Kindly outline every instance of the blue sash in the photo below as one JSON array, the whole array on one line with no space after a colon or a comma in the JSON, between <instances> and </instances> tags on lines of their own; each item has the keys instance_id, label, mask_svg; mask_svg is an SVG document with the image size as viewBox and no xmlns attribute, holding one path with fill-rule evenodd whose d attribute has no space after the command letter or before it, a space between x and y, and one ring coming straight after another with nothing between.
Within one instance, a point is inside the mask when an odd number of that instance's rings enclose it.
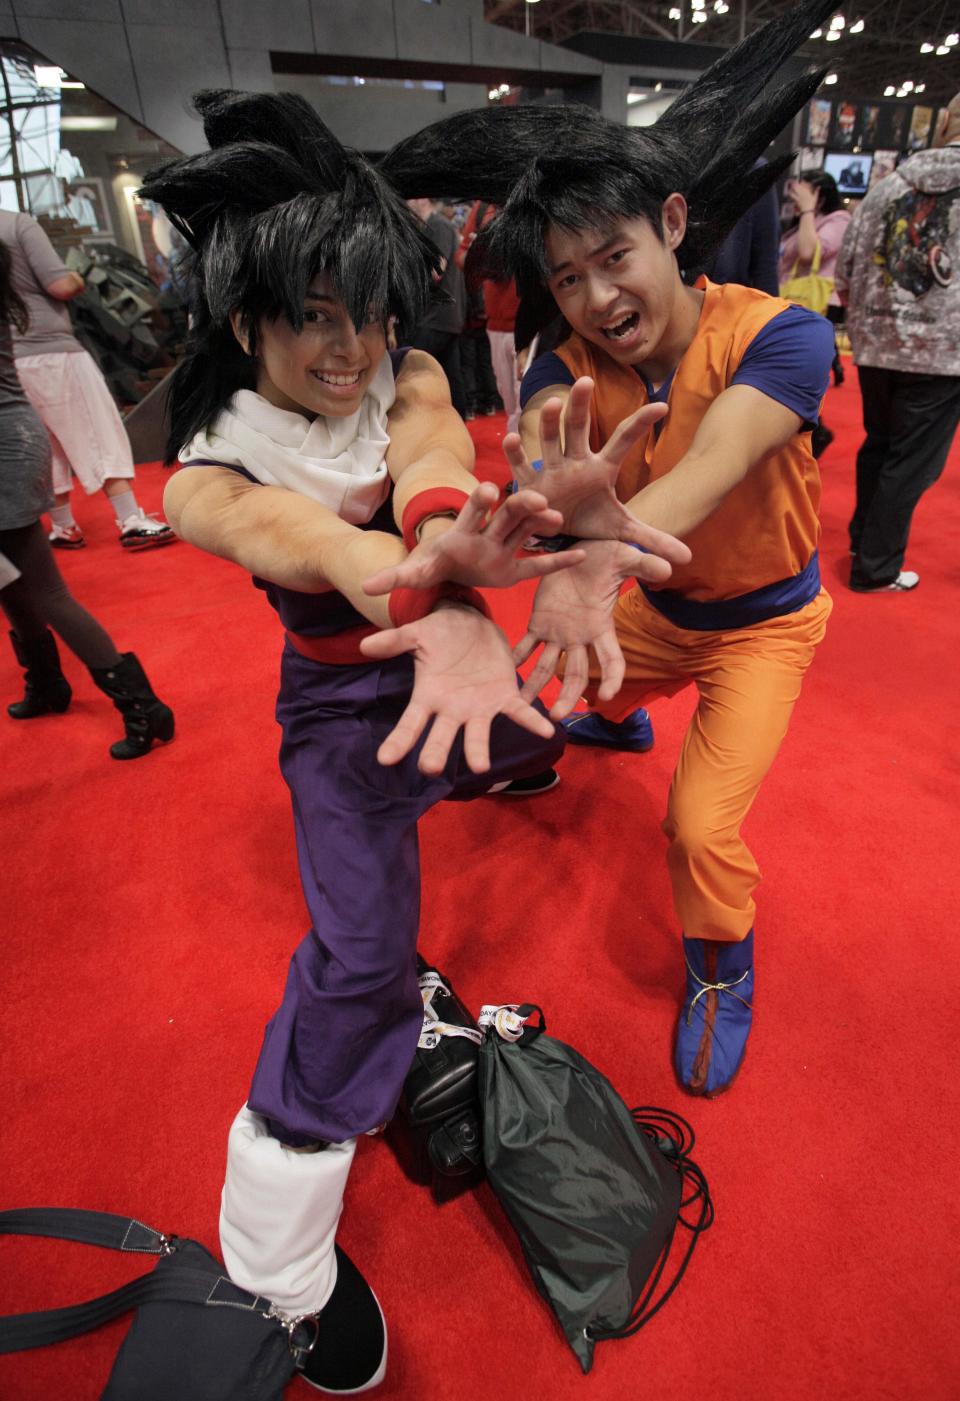
<instances>
[{"instance_id":1,"label":"blue sash","mask_svg":"<svg viewBox=\"0 0 960 1401\"><path fill-rule=\"evenodd\" d=\"M720 631L745 627L800 610L816 598L821 588L818 554L816 550L806 567L797 575L762 587L733 599L697 601L675 590L653 590L641 584L645 598L659 612L679 628L702 631Z\"/></svg>"}]
</instances>

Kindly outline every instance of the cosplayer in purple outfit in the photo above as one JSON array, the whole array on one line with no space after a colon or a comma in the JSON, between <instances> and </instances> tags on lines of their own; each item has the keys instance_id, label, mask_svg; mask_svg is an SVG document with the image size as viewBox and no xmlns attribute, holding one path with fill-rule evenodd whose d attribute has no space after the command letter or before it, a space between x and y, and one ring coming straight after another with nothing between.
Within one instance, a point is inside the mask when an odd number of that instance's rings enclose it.
<instances>
[{"instance_id":1,"label":"cosplayer in purple outfit","mask_svg":"<svg viewBox=\"0 0 960 1401\"><path fill-rule=\"evenodd\" d=\"M282 727L281 768L291 791L300 870L313 927L293 955L283 1001L268 1027L249 1098L231 1128L221 1218L223 1256L235 1281L270 1298L287 1316L320 1315L319 1341L303 1367L306 1380L333 1393L366 1390L385 1375L386 1332L375 1295L333 1240L356 1139L392 1115L421 1030L422 1008L414 966L419 914L417 820L438 799L474 797L502 780L540 773L558 757L563 742L543 713L521 700L506 638L489 618L473 585L504 586L580 562L583 552L516 559L517 546L533 531L556 531L561 520L536 491L523 491L491 516L498 492L472 477L473 449L437 363L423 352L387 353L387 318L416 325L434 292L437 254L402 201L361 157L342 148L301 98L219 92L197 98L211 151L167 165L147 179L144 193L164 206L193 248L194 301L191 345L173 383L171 448L184 465L168 485L164 506L181 537L250 571L287 630L277 714ZM395 570L408 559L417 566L403 581L418 587L395 588ZM650 577L666 576L670 567L651 554Z\"/></svg>"}]
</instances>

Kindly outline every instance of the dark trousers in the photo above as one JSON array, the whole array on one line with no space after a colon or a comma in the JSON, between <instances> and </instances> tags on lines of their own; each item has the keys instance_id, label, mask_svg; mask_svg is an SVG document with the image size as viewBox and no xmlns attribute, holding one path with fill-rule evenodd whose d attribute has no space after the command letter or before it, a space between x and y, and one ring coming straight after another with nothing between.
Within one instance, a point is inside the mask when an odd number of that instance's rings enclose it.
<instances>
[{"instance_id":1,"label":"dark trousers","mask_svg":"<svg viewBox=\"0 0 960 1401\"><path fill-rule=\"evenodd\" d=\"M856 507L849 526L851 549L855 552L850 583L862 587L881 587L894 582L903 565L912 516L920 497L941 475L960 417L960 376L938 376L862 366L858 367L866 437L858 453L856 468Z\"/></svg>"},{"instance_id":2,"label":"dark trousers","mask_svg":"<svg viewBox=\"0 0 960 1401\"><path fill-rule=\"evenodd\" d=\"M460 335L460 354L466 400L468 409L479 413L488 408L499 408L500 402L491 359L490 345L485 325L467 328Z\"/></svg>"},{"instance_id":3,"label":"dark trousers","mask_svg":"<svg viewBox=\"0 0 960 1401\"><path fill-rule=\"evenodd\" d=\"M423 350L433 356L440 364L449 383L453 405L462 418L466 415L467 407L462 375L460 353L460 333L434 330L427 328L421 328L412 334L408 342L411 347Z\"/></svg>"},{"instance_id":4,"label":"dark trousers","mask_svg":"<svg viewBox=\"0 0 960 1401\"><path fill-rule=\"evenodd\" d=\"M72 595L58 567L40 521L22 528L0 531L0 550L21 572L21 577L0 591L0 604L10 626L20 639L28 643L44 635L48 626L53 628L67 646L90 668L108 668L119 662L119 654L112 640L100 624Z\"/></svg>"},{"instance_id":5,"label":"dark trousers","mask_svg":"<svg viewBox=\"0 0 960 1401\"><path fill-rule=\"evenodd\" d=\"M460 736L441 775L426 776L416 768L420 745L395 767L380 766L376 752L410 701L415 666L409 656L359 665L324 665L303 658L286 644L277 713L283 731L280 764L292 796L300 872L312 928L293 955L281 1005L268 1026L249 1098L249 1107L269 1120L273 1134L292 1146L320 1140L341 1142L391 1119L412 1060L424 1017L415 964L421 902L417 822L439 800L476 798L496 783L540 773L558 761L566 739L560 726L550 740L537 737L500 715L491 726L491 770L479 776L467 769ZM470 909L463 910L465 948L471 936Z\"/></svg>"}]
</instances>

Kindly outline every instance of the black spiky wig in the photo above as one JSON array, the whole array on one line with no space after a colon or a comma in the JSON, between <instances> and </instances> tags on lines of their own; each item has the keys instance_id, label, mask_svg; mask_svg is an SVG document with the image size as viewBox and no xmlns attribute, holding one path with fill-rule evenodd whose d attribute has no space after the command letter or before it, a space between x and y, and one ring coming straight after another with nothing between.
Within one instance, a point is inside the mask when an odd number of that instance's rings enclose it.
<instances>
[{"instance_id":1,"label":"black spiky wig","mask_svg":"<svg viewBox=\"0 0 960 1401\"><path fill-rule=\"evenodd\" d=\"M210 151L171 161L146 175L140 194L161 206L188 243L191 324L186 353L173 375L167 462L172 461L183 444L213 420L239 388L255 388L257 332L261 320L285 317L297 332L302 329L305 293L316 274L326 272L358 330L373 317L385 324L393 314L408 326L421 321L430 301L440 256L398 193L362 156L343 147L304 99L292 94L251 94L217 89L194 97ZM229 316L238 311L251 353L245 353L233 333Z\"/></svg>"},{"instance_id":2,"label":"black spiky wig","mask_svg":"<svg viewBox=\"0 0 960 1401\"><path fill-rule=\"evenodd\" d=\"M546 284L545 238L548 228L607 230L620 219L644 217L662 239L662 203L673 191L684 194L688 207L687 231L677 255L681 271L702 268L748 208L781 177L793 158L793 153L757 165L769 144L820 86L825 70L811 69L777 86L775 72L837 6L837 0L806 0L752 34L714 63L650 128L629 128L610 122L593 109L579 106L525 106L468 111L434 124L397 145L380 161L380 169L404 197L446 195L486 200L500 207L471 250L472 271L497 279L515 278L521 299L516 335L520 347L559 313Z\"/></svg>"}]
</instances>

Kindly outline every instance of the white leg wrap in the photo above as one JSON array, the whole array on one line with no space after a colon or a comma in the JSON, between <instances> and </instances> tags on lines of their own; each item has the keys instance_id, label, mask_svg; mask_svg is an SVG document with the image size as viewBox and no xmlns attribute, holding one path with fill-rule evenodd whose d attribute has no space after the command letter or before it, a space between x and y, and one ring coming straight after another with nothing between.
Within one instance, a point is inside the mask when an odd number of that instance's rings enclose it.
<instances>
[{"instance_id":1,"label":"white leg wrap","mask_svg":"<svg viewBox=\"0 0 960 1401\"><path fill-rule=\"evenodd\" d=\"M265 1296L290 1315L316 1312L326 1304L336 1282L335 1234L342 1207L343 1195L355 1148L355 1139L312 1153L292 1152L269 1134L264 1120L244 1106L230 1128L220 1220L220 1242L229 1277L243 1288Z\"/></svg>"}]
</instances>

